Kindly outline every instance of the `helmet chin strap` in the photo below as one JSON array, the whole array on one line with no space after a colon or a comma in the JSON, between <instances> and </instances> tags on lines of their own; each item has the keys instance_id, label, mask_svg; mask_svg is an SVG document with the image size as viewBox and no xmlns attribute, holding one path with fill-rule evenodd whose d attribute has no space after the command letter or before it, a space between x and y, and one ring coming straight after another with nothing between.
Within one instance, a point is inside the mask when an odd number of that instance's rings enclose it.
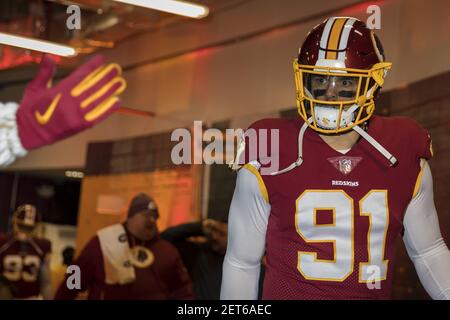
<instances>
[{"instance_id":1,"label":"helmet chin strap","mask_svg":"<svg viewBox=\"0 0 450 320\"><path fill-rule=\"evenodd\" d=\"M393 166L398 162L396 158L386 149L372 137L364 130L360 127L356 125L355 126L351 128L359 134L369 143L377 150L389 161L391 166Z\"/></svg>"},{"instance_id":2,"label":"helmet chin strap","mask_svg":"<svg viewBox=\"0 0 450 320\"><path fill-rule=\"evenodd\" d=\"M397 159L385 148L371 136L363 129L357 125L356 125L351 128L355 131L362 137L378 151L390 162L390 166L394 166L397 162ZM357 103L347 110L350 112L354 112L360 107ZM351 126L354 123L350 121L349 125Z\"/></svg>"},{"instance_id":3,"label":"helmet chin strap","mask_svg":"<svg viewBox=\"0 0 450 320\"><path fill-rule=\"evenodd\" d=\"M269 174L273 176L285 173L290 171L301 165L303 161L303 154L302 156L303 149L302 151L303 145L303 140L304 134L306 130L308 127L308 123L306 122L305 121L301 128L298 137L298 159L286 168ZM313 118L311 117L307 120L310 124L313 122Z\"/></svg>"},{"instance_id":4,"label":"helmet chin strap","mask_svg":"<svg viewBox=\"0 0 450 320\"><path fill-rule=\"evenodd\" d=\"M356 125L351 128L354 130L385 157L390 163L392 167L398 162L396 158L386 149L372 137L364 130ZM297 160L287 167L279 171L271 173L272 176L282 174L290 171L301 165L303 161L303 149L302 151L303 144L303 140L304 134L309 125L305 122L301 128L298 137L298 156ZM356 105L351 106L348 111L354 112L360 106ZM313 122L312 116L308 120L309 124ZM349 125L353 125L352 121Z\"/></svg>"}]
</instances>

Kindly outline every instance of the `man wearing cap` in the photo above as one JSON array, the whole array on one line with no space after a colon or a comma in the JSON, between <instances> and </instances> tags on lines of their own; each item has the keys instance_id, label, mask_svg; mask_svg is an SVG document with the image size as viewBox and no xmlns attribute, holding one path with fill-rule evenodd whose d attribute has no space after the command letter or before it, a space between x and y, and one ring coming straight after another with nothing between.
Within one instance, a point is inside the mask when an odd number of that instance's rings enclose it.
<instances>
[{"instance_id":1,"label":"man wearing cap","mask_svg":"<svg viewBox=\"0 0 450 320\"><path fill-rule=\"evenodd\" d=\"M193 299L191 281L182 261L175 247L168 242L160 238L156 222L159 216L157 207L153 199L141 192L133 198L129 207L127 220L122 224L116 224L102 229L90 240L74 263L79 267L81 272L80 289L70 289L66 280L61 284L54 299L75 299L78 293L89 290L88 299L122 300Z\"/></svg>"}]
</instances>

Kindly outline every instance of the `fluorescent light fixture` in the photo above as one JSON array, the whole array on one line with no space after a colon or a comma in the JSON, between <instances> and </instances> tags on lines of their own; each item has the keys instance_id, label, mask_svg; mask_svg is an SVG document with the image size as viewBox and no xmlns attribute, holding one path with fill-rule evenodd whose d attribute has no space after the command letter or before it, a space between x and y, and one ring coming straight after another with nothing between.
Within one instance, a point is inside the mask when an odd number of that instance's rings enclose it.
<instances>
[{"instance_id":1,"label":"fluorescent light fixture","mask_svg":"<svg viewBox=\"0 0 450 320\"><path fill-rule=\"evenodd\" d=\"M198 19L205 17L209 14L209 9L204 6L182 1L172 0L115 0L115 1L132 5L139 6L147 8L180 15Z\"/></svg>"},{"instance_id":2,"label":"fluorescent light fixture","mask_svg":"<svg viewBox=\"0 0 450 320\"><path fill-rule=\"evenodd\" d=\"M60 56L75 56L77 53L75 49L71 47L50 42L21 36L13 35L5 33L0 32L0 44L8 45L23 48L52 54Z\"/></svg>"},{"instance_id":3,"label":"fluorescent light fixture","mask_svg":"<svg viewBox=\"0 0 450 320\"><path fill-rule=\"evenodd\" d=\"M81 179L84 177L84 173L79 171L65 171L65 176L67 177Z\"/></svg>"}]
</instances>

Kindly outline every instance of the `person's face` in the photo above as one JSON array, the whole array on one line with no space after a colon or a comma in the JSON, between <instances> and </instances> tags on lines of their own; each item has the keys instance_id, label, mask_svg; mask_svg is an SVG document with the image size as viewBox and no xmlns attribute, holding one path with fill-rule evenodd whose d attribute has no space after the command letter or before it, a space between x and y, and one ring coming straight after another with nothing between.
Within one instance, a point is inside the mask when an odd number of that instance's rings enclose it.
<instances>
[{"instance_id":1,"label":"person's face","mask_svg":"<svg viewBox=\"0 0 450 320\"><path fill-rule=\"evenodd\" d=\"M158 232L158 230L156 222L158 217L157 213L153 212L152 213L145 211L134 214L131 218L130 217L127 221L130 231L136 237L142 240L150 240L156 236Z\"/></svg>"},{"instance_id":2,"label":"person's face","mask_svg":"<svg viewBox=\"0 0 450 320\"><path fill-rule=\"evenodd\" d=\"M311 88L312 94L315 99L326 101L350 101L355 99L359 79L355 77L337 76L333 76L311 75Z\"/></svg>"}]
</instances>

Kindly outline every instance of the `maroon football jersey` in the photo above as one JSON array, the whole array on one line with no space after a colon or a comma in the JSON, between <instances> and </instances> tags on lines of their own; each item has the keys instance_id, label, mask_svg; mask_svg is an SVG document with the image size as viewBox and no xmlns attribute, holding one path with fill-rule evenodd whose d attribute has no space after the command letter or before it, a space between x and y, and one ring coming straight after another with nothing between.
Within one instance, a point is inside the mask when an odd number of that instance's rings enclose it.
<instances>
[{"instance_id":1,"label":"maroon football jersey","mask_svg":"<svg viewBox=\"0 0 450 320\"><path fill-rule=\"evenodd\" d=\"M409 118L389 118L373 116L367 132L398 159L397 165L392 167L378 151L362 138L345 154L336 151L323 141L317 133L310 129L306 130L303 140L303 164L289 172L277 175L262 175L271 207L266 236L266 252L267 264L263 292L263 299L389 299L391 290L396 238L402 233L404 212L413 195L415 186L420 170L420 158L431 158L430 138L425 130ZM303 120L266 119L255 123L250 128L279 129L280 142L279 151L280 169L286 168L297 159L297 139ZM248 160L254 160L250 154L248 143L246 155ZM258 157L259 162L265 162L264 158Z\"/></svg>"},{"instance_id":2,"label":"maroon football jersey","mask_svg":"<svg viewBox=\"0 0 450 320\"><path fill-rule=\"evenodd\" d=\"M40 271L43 264L45 256L51 252L51 241L41 238L34 238L28 241L23 242L16 239L11 235L0 235L0 271L4 277L8 279L14 288L14 297L21 299L40 295Z\"/></svg>"}]
</instances>

